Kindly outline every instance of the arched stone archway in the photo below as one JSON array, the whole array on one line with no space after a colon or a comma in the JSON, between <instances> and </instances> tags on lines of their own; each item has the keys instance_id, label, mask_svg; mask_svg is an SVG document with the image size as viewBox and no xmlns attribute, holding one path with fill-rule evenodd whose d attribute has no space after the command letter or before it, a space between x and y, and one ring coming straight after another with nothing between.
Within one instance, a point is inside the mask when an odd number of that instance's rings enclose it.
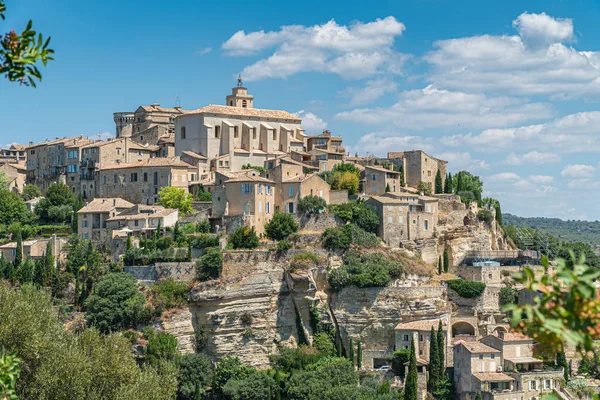
<instances>
[{"instance_id":1,"label":"arched stone archway","mask_svg":"<svg viewBox=\"0 0 600 400\"><path fill-rule=\"evenodd\" d=\"M506 327L502 326L498 326L493 329L493 333L496 334L500 332L507 332L507 331Z\"/></svg>"},{"instance_id":2,"label":"arched stone archway","mask_svg":"<svg viewBox=\"0 0 600 400\"><path fill-rule=\"evenodd\" d=\"M452 337L461 336L475 336L476 331L474 326L468 322L464 321L459 321L452 324Z\"/></svg>"}]
</instances>

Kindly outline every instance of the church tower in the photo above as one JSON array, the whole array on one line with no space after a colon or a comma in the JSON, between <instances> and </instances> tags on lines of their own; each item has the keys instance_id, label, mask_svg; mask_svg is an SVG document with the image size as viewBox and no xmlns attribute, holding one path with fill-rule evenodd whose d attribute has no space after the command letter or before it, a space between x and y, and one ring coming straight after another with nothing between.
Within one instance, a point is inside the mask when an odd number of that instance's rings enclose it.
<instances>
[{"instance_id":1,"label":"church tower","mask_svg":"<svg viewBox=\"0 0 600 400\"><path fill-rule=\"evenodd\" d=\"M243 87L241 75L239 75L237 81L237 86L232 89L232 94L226 97L226 105L229 106L245 108L253 108L253 96L247 93L247 88Z\"/></svg>"}]
</instances>

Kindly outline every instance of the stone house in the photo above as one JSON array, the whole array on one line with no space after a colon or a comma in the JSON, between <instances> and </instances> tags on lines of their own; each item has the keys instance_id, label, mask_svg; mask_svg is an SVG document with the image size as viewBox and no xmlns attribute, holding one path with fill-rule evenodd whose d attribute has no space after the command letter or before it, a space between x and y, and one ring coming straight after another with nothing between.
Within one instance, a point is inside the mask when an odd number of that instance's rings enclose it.
<instances>
[{"instance_id":1,"label":"stone house","mask_svg":"<svg viewBox=\"0 0 600 400\"><path fill-rule=\"evenodd\" d=\"M134 206L134 204L120 198L96 198L89 203L77 212L78 220L78 235L81 239L90 240L97 245L107 245L111 238L111 234L107 227L107 220Z\"/></svg>"},{"instance_id":2,"label":"stone house","mask_svg":"<svg viewBox=\"0 0 600 400\"><path fill-rule=\"evenodd\" d=\"M363 172L361 173L362 177L362 192L368 195L376 196L385 194L388 187L390 193L398 193L400 190L400 175L398 171L393 171L377 166L366 166Z\"/></svg>"},{"instance_id":3,"label":"stone house","mask_svg":"<svg viewBox=\"0 0 600 400\"><path fill-rule=\"evenodd\" d=\"M25 162L6 162L0 161L0 171L4 173L8 179L8 189L15 192L22 193L25 185L26 175L26 169Z\"/></svg>"},{"instance_id":4,"label":"stone house","mask_svg":"<svg viewBox=\"0 0 600 400\"><path fill-rule=\"evenodd\" d=\"M23 256L23 260L29 258L33 260L41 259L45 255L47 245L50 241L52 248L52 252L55 258L61 261L65 259L65 255L62 251L68 243L68 239L59 237L53 235L49 238L42 238L27 240L22 242ZM0 246L0 252L4 260L13 263L16 256L17 242L11 242Z\"/></svg>"},{"instance_id":5,"label":"stone house","mask_svg":"<svg viewBox=\"0 0 600 400\"><path fill-rule=\"evenodd\" d=\"M7 162L16 163L21 162L25 163L26 159L27 151L26 152L27 145L13 143L7 148L0 149L0 162Z\"/></svg>"},{"instance_id":6,"label":"stone house","mask_svg":"<svg viewBox=\"0 0 600 400\"><path fill-rule=\"evenodd\" d=\"M168 186L178 187L188 193L188 176L191 166L181 161L178 157L170 158L159 157L132 163L116 164L100 168L97 175L97 197L119 197L135 204L141 203L149 205L155 204L158 200L158 193L161 188Z\"/></svg>"},{"instance_id":7,"label":"stone house","mask_svg":"<svg viewBox=\"0 0 600 400\"><path fill-rule=\"evenodd\" d=\"M154 153L154 157L175 157L175 152L174 141L175 143L174 133L169 133L160 137L157 144L158 149Z\"/></svg>"},{"instance_id":8,"label":"stone house","mask_svg":"<svg viewBox=\"0 0 600 400\"><path fill-rule=\"evenodd\" d=\"M514 390L514 379L502 372L501 367L501 351L476 341L469 342L460 340L453 346L454 379L456 390L461 400L470 400L474 399L477 393L481 392L483 397L484 393L495 391Z\"/></svg>"},{"instance_id":9,"label":"stone house","mask_svg":"<svg viewBox=\"0 0 600 400\"><path fill-rule=\"evenodd\" d=\"M398 246L401 241L431 238L437 226L438 215L437 206L437 200L431 197L414 195L409 193L404 193L396 195L376 196L370 197L366 203L374 208L379 217L381 222L378 228L377 234L390 246Z\"/></svg>"},{"instance_id":10,"label":"stone house","mask_svg":"<svg viewBox=\"0 0 600 400\"><path fill-rule=\"evenodd\" d=\"M175 120L175 153L178 157L185 151L191 151L207 158L210 166L217 158L221 164L214 165L215 169L220 167L235 171L241 170L243 165L251 165L262 166L265 160L286 154L292 150L303 150L305 137L300 118L285 111L260 109L253 108L253 99L244 87L235 87L226 99L227 106L211 105L179 115Z\"/></svg>"},{"instance_id":11,"label":"stone house","mask_svg":"<svg viewBox=\"0 0 600 400\"><path fill-rule=\"evenodd\" d=\"M123 137L130 137L132 133L132 127L135 117L133 112L116 112L112 114L116 126L115 135L116 138Z\"/></svg>"},{"instance_id":12,"label":"stone house","mask_svg":"<svg viewBox=\"0 0 600 400\"><path fill-rule=\"evenodd\" d=\"M182 109L179 105L172 108L162 107L156 103L149 106L140 106L133 114L133 120L131 124L131 128L130 137L140 143L157 144L160 137L167 133L174 133L174 121L177 116L190 112Z\"/></svg>"},{"instance_id":13,"label":"stone house","mask_svg":"<svg viewBox=\"0 0 600 400\"><path fill-rule=\"evenodd\" d=\"M27 148L27 160L26 164L27 170L26 183L34 184L39 187L43 194L51 184L61 181L66 182L67 169L72 168L67 165L74 165L72 161L73 157L79 160L79 156L74 157L74 153L67 154L67 147L71 152L77 149L92 142L92 141L82 136L75 137L56 139L35 144L31 143ZM68 158L70 162L66 162Z\"/></svg>"},{"instance_id":14,"label":"stone house","mask_svg":"<svg viewBox=\"0 0 600 400\"><path fill-rule=\"evenodd\" d=\"M159 225L163 228L174 227L178 219L179 213L178 209L170 209L155 205L149 205L137 204L105 220L107 230L112 231L111 238L121 236L124 234L131 234L131 236L138 238L148 238L155 232Z\"/></svg>"},{"instance_id":15,"label":"stone house","mask_svg":"<svg viewBox=\"0 0 600 400\"><path fill-rule=\"evenodd\" d=\"M316 149L332 151L343 154L346 152L342 145L342 140L343 140L341 136L332 136L330 130L324 130L322 134L316 135L306 136L306 151L310 152L311 150Z\"/></svg>"},{"instance_id":16,"label":"stone house","mask_svg":"<svg viewBox=\"0 0 600 400\"><path fill-rule=\"evenodd\" d=\"M446 350L448 347L449 341L449 316L444 316L437 318L400 323L395 327L395 350L410 349L411 340L414 341L415 350L417 357L429 363L430 344L431 340L430 334L432 326L437 333L440 320L442 323L442 327L445 337L444 341ZM445 361L448 361L448 357L446 354Z\"/></svg>"},{"instance_id":17,"label":"stone house","mask_svg":"<svg viewBox=\"0 0 600 400\"><path fill-rule=\"evenodd\" d=\"M419 181L430 183L433 190L435 189L435 181L436 175L439 169L443 185L445 182L447 161L442 160L431 156L420 150L411 150L413 151L395 152L388 152L388 160L395 165L397 170L403 164L405 175L405 183L409 186L417 188Z\"/></svg>"},{"instance_id":18,"label":"stone house","mask_svg":"<svg viewBox=\"0 0 600 400\"><path fill-rule=\"evenodd\" d=\"M229 173L226 175L217 171L215 175L215 189L213 193L213 216L219 218L241 217L243 220L244 225L255 228L258 235L264 233L264 226L272 217L275 211L275 182L269 179L259 176L259 172L252 170L248 170L235 173Z\"/></svg>"},{"instance_id":19,"label":"stone house","mask_svg":"<svg viewBox=\"0 0 600 400\"><path fill-rule=\"evenodd\" d=\"M208 175L210 171L209 166L207 162L207 158L201 155L191 151L183 151L180 157L181 160L189 164L193 167L195 167L194 171L190 173L189 182L197 182L205 180L209 177Z\"/></svg>"},{"instance_id":20,"label":"stone house","mask_svg":"<svg viewBox=\"0 0 600 400\"><path fill-rule=\"evenodd\" d=\"M330 171L335 167L335 165L343 163L345 158L345 154L334 150L330 150L315 148L307 152L310 156L310 161L303 161L306 163L318 168L319 172L323 172Z\"/></svg>"}]
</instances>

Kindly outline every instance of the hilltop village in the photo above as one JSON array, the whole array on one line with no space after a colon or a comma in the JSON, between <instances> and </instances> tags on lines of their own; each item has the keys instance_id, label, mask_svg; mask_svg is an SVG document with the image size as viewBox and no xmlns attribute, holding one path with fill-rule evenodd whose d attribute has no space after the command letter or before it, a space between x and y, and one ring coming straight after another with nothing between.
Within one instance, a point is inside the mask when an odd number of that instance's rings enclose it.
<instances>
[{"instance_id":1,"label":"hilltop village","mask_svg":"<svg viewBox=\"0 0 600 400\"><path fill-rule=\"evenodd\" d=\"M386 157L350 155L344 147L343 138L327 130L315 135L305 134L300 117L285 111L255 108L253 97L240 81L221 105L209 105L193 110L151 104L130 112L114 112L116 137L103 141L79 136L11 146L0 154L0 169L7 177L9 190L23 197L27 212L46 224L28 232L26 218L20 218L0 246L3 276L14 282L39 279L74 312L64 320L65 326L96 326L101 332L126 331L139 358L149 357L154 331L176 338L178 354L202 353L218 366L233 359L259 371L283 365L282 357L292 351L313 351L311 358L326 354L350 358L354 371L363 371L382 381L389 379L389 396L411 390L410 357L416 357L418 399L505 400L540 399L544 394L556 393L563 399L581 398L566 386L565 376L580 363L568 349L569 366L542 352L532 339L512 330L502 305L532 303L536 295L513 282L511 274L541 263L539 253L518 249L502 230L499 204L481 198L480 180L464 170L452 176L447 162L418 149L390 149ZM103 296L97 285L105 280L100 271L133 276L153 315L103 323L93 299ZM178 388L179 398L213 392L228 398L247 398L227 394L233 384L196 380L191 390ZM261 398L334 398L321 394L291 396L293 376ZM165 286L183 287L177 301L158 301ZM37 272L52 255L52 264L43 275ZM86 254L79 265L75 254Z\"/></svg>"}]
</instances>

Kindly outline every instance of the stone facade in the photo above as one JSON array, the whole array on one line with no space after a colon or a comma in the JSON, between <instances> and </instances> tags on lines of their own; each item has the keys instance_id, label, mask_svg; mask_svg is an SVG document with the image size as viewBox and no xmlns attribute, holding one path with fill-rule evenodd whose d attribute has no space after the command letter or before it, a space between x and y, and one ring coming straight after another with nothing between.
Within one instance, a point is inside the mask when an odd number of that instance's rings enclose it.
<instances>
[{"instance_id":1,"label":"stone facade","mask_svg":"<svg viewBox=\"0 0 600 400\"><path fill-rule=\"evenodd\" d=\"M329 204L343 204L348 202L348 191L346 190L330 190L329 199Z\"/></svg>"},{"instance_id":2,"label":"stone facade","mask_svg":"<svg viewBox=\"0 0 600 400\"><path fill-rule=\"evenodd\" d=\"M175 209L170 209L155 205L150 205L137 204L105 220L106 228L112 232L112 237L122 234L130 234L135 237L148 237L154 233L160 224L161 228L174 227L178 219L179 212Z\"/></svg>"},{"instance_id":3,"label":"stone facade","mask_svg":"<svg viewBox=\"0 0 600 400\"><path fill-rule=\"evenodd\" d=\"M48 238L26 240L22 242L23 256L23 260L29 258L33 260L41 259L45 254L48 242L50 242L52 247L52 253L56 259L54 260L64 261L65 255L63 252L63 248L68 244L68 239L53 235L52 237ZM5 261L13 263L16 256L17 242L11 242L0 246L0 253Z\"/></svg>"},{"instance_id":4,"label":"stone facade","mask_svg":"<svg viewBox=\"0 0 600 400\"><path fill-rule=\"evenodd\" d=\"M387 189L389 186L389 193L399 193L401 188L400 183L399 172L390 170L376 166L367 166L363 173L362 192L368 195L377 196L382 195L388 192Z\"/></svg>"},{"instance_id":5,"label":"stone facade","mask_svg":"<svg viewBox=\"0 0 600 400\"><path fill-rule=\"evenodd\" d=\"M107 220L134 206L134 204L119 198L96 198L77 212L78 223L77 226L78 235L81 239L90 240L97 246L102 247L107 247L112 237L111 233L107 227Z\"/></svg>"},{"instance_id":6,"label":"stone facade","mask_svg":"<svg viewBox=\"0 0 600 400\"><path fill-rule=\"evenodd\" d=\"M0 171L4 173L8 180L8 185L7 189L17 193L22 193L25 185L26 175L26 167L24 162L16 163L18 162L4 162L0 161Z\"/></svg>"},{"instance_id":7,"label":"stone facade","mask_svg":"<svg viewBox=\"0 0 600 400\"><path fill-rule=\"evenodd\" d=\"M446 167L447 161L442 160L432 157L420 150L412 150L414 151L394 152L388 152L388 160L398 167L403 164L405 175L405 183L409 186L417 188L419 181L430 183L432 188L435 189L435 180L437 172L440 171L442 182L444 185L446 174Z\"/></svg>"}]
</instances>

